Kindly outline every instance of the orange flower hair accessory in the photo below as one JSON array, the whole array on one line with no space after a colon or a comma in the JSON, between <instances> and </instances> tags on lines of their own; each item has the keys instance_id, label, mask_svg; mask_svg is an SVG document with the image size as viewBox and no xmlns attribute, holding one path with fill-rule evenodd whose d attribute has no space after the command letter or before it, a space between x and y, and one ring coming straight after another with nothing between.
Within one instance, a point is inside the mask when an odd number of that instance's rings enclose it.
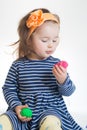
<instances>
[{"instance_id":1,"label":"orange flower hair accessory","mask_svg":"<svg viewBox=\"0 0 87 130\"><path fill-rule=\"evenodd\" d=\"M49 13L43 13L42 10L38 10L33 12L32 12L28 19L27 18L26 25L29 29L30 27L30 31L29 36L32 34L35 29L41 25L46 21L48 20L52 20L58 23L59 25L59 21L58 20L53 14Z\"/></svg>"},{"instance_id":2,"label":"orange flower hair accessory","mask_svg":"<svg viewBox=\"0 0 87 130\"><path fill-rule=\"evenodd\" d=\"M28 28L32 27L36 27L41 25L41 22L42 24L44 19L42 13L42 12L43 11L39 10L37 11L36 11L32 13L31 14L27 21L26 20L26 24Z\"/></svg>"}]
</instances>

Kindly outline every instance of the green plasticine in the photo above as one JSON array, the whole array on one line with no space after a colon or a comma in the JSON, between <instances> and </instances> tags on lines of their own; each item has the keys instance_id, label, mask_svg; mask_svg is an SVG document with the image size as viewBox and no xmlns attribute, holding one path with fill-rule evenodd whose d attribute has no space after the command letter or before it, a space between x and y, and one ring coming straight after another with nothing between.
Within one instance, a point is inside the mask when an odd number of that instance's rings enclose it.
<instances>
[{"instance_id":1,"label":"green plasticine","mask_svg":"<svg viewBox=\"0 0 87 130\"><path fill-rule=\"evenodd\" d=\"M21 115L22 116L26 116L24 117L31 118L32 116L32 110L28 108L23 108L20 113Z\"/></svg>"}]
</instances>

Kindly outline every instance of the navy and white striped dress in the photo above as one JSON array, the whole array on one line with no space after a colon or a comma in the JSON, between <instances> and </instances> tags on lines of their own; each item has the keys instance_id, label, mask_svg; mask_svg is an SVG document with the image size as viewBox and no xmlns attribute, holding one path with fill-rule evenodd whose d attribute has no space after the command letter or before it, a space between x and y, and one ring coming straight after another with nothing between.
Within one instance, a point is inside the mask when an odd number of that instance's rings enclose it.
<instances>
[{"instance_id":1,"label":"navy and white striped dress","mask_svg":"<svg viewBox=\"0 0 87 130\"><path fill-rule=\"evenodd\" d=\"M73 83L70 79L69 75L67 73L67 78L64 84L60 85L56 80L52 72L52 69L55 63L56 63L60 60L51 56L44 60L30 60L25 57L13 62L9 70L5 83L3 87L3 92L6 100L9 106L8 110L6 112L7 116L8 115L12 122L14 130L39 130L39 122L43 117L52 114L50 115L55 115L59 117L61 119L62 125L62 129L65 130L82 130L82 129L74 120L68 111L65 104L62 96L69 96L73 93L75 89L75 85ZM33 117L31 121L27 123L28 122L21 122L17 117L15 111L14 113L14 108L18 105L25 105L23 104L28 104L30 109L32 109L33 113Z\"/></svg>"}]
</instances>

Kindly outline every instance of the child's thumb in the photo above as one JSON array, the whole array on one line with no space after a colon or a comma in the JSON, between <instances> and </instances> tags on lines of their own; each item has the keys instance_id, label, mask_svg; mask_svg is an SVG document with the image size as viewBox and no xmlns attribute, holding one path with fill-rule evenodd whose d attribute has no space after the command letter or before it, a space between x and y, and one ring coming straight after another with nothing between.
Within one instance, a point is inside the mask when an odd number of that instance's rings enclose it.
<instances>
[{"instance_id":1,"label":"child's thumb","mask_svg":"<svg viewBox=\"0 0 87 130\"><path fill-rule=\"evenodd\" d=\"M26 105L25 103L24 108L28 107L27 103Z\"/></svg>"}]
</instances>

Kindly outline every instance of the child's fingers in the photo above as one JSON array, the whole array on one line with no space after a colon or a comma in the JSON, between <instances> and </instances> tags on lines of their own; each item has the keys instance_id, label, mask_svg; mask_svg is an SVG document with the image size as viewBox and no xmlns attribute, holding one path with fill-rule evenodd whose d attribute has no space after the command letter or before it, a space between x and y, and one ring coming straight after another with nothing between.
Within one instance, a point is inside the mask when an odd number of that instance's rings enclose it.
<instances>
[{"instance_id":1,"label":"child's fingers","mask_svg":"<svg viewBox=\"0 0 87 130\"><path fill-rule=\"evenodd\" d=\"M24 121L29 121L33 118L28 118L24 116L21 116L21 114L18 114L18 117L21 121L26 122Z\"/></svg>"}]
</instances>

